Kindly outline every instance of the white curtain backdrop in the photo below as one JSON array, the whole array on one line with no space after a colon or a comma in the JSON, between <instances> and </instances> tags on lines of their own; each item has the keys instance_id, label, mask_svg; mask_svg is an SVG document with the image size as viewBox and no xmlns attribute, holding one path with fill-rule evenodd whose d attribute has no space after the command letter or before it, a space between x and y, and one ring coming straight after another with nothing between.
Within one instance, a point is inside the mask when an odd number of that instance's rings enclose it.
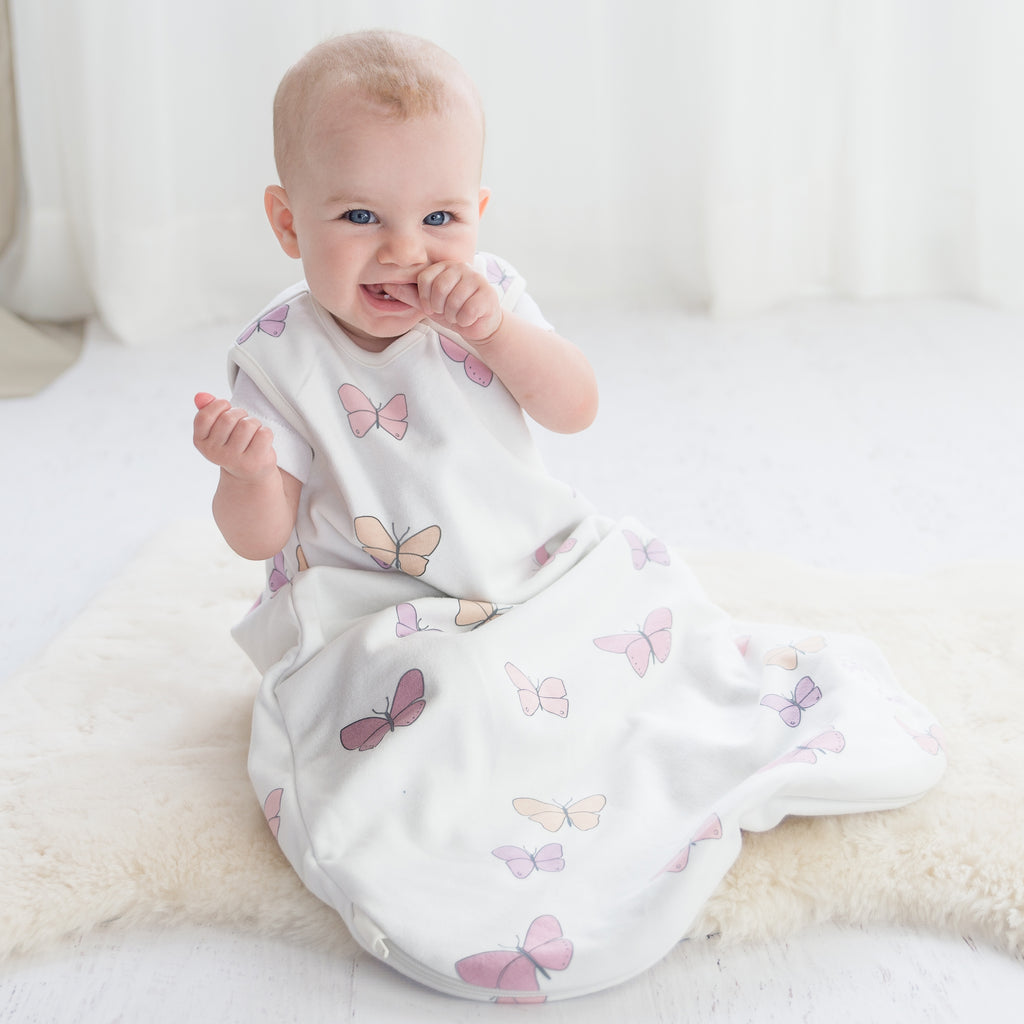
<instances>
[{"instance_id":1,"label":"white curtain backdrop","mask_svg":"<svg viewBox=\"0 0 1024 1024\"><path fill-rule=\"evenodd\" d=\"M744 313L814 294L872 297L949 293L1006 306L1024 306L1024 3L1015 0L474 0L10 0L24 178L19 235L0 264L0 301L28 317L56 319L95 315L127 343L148 343L202 323L243 320L302 271L279 252L262 215L262 188L273 180L270 103L281 73L308 47L333 32L385 25L429 36L458 56L479 83L488 111L486 178L494 193L480 241L521 267L541 304L690 305L720 314Z\"/></svg>"}]
</instances>

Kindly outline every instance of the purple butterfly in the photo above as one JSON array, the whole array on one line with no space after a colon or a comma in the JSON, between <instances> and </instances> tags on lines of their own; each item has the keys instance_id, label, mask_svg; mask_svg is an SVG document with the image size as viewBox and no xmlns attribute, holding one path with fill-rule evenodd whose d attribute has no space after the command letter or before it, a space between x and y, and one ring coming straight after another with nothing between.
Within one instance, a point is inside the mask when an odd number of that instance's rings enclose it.
<instances>
[{"instance_id":1,"label":"purple butterfly","mask_svg":"<svg viewBox=\"0 0 1024 1024\"><path fill-rule=\"evenodd\" d=\"M666 545L659 538L653 538L646 544L632 531L625 528L622 532L630 546L634 569L641 570L649 561L667 567L671 562L670 554Z\"/></svg>"},{"instance_id":2,"label":"purple butterfly","mask_svg":"<svg viewBox=\"0 0 1024 1024\"><path fill-rule=\"evenodd\" d=\"M237 340L236 344L240 345L247 341L255 332L259 331L276 338L281 336L286 326L286 320L289 310L289 304L283 304L265 314L248 327Z\"/></svg>"},{"instance_id":3,"label":"purple butterfly","mask_svg":"<svg viewBox=\"0 0 1024 1024\"><path fill-rule=\"evenodd\" d=\"M520 879L526 878L535 870L547 872L555 872L563 870L565 866L562 844L550 843L531 853L517 846L503 846L491 851L494 856L504 861L513 875Z\"/></svg>"},{"instance_id":4,"label":"purple butterfly","mask_svg":"<svg viewBox=\"0 0 1024 1024\"><path fill-rule=\"evenodd\" d=\"M790 699L778 694L769 694L762 698L760 704L778 712L782 720L787 726L794 728L799 725L802 717L802 712L812 707L822 699L822 693L820 689L809 676L804 676L798 682Z\"/></svg>"}]
</instances>

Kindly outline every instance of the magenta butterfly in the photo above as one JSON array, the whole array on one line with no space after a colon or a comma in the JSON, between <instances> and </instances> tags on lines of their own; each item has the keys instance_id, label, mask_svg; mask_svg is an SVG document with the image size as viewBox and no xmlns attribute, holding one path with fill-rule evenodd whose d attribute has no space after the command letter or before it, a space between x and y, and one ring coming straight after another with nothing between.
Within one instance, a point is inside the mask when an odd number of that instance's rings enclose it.
<instances>
[{"instance_id":1,"label":"magenta butterfly","mask_svg":"<svg viewBox=\"0 0 1024 1024\"><path fill-rule=\"evenodd\" d=\"M846 740L842 733L835 730L830 730L815 737L804 744L799 745L781 757L762 767L759 773L783 764L794 763L803 763L816 764L818 754L837 753L844 751Z\"/></svg>"},{"instance_id":2,"label":"magenta butterfly","mask_svg":"<svg viewBox=\"0 0 1024 1024\"><path fill-rule=\"evenodd\" d=\"M283 788L278 788L270 792L265 800L263 809L267 823L275 839L278 835L280 824L280 812L283 794Z\"/></svg>"},{"instance_id":3,"label":"magenta butterfly","mask_svg":"<svg viewBox=\"0 0 1024 1024\"><path fill-rule=\"evenodd\" d=\"M407 726L416 721L425 708L423 675L419 669L410 669L401 676L392 700L387 702L384 711L373 710L373 717L363 718L343 728L340 733L341 744L347 749L365 751L375 748L389 732L393 732L397 726Z\"/></svg>"},{"instance_id":4,"label":"magenta butterfly","mask_svg":"<svg viewBox=\"0 0 1024 1024\"><path fill-rule=\"evenodd\" d=\"M783 722L788 726L794 728L800 724L803 712L821 701L822 693L820 689L809 676L804 676L798 682L790 699L778 694L768 694L762 698L760 704L778 712Z\"/></svg>"},{"instance_id":5,"label":"magenta butterfly","mask_svg":"<svg viewBox=\"0 0 1024 1024\"><path fill-rule=\"evenodd\" d=\"M698 842L721 839L723 834L722 822L716 813L708 817L688 843L666 866L662 871L680 873L687 867L691 850Z\"/></svg>"},{"instance_id":6,"label":"magenta butterfly","mask_svg":"<svg viewBox=\"0 0 1024 1024\"><path fill-rule=\"evenodd\" d=\"M563 847L558 843L550 843L531 853L522 848L510 845L497 848L491 853L505 862L511 872L516 878L523 879L527 877L535 870L547 872L555 872L563 870L565 866Z\"/></svg>"},{"instance_id":7,"label":"magenta butterfly","mask_svg":"<svg viewBox=\"0 0 1024 1024\"><path fill-rule=\"evenodd\" d=\"M647 544L643 543L637 534L627 529L621 530L630 546L633 564L635 570L641 570L649 561L666 567L671 564L670 554L666 545L658 538L651 539Z\"/></svg>"},{"instance_id":8,"label":"magenta butterfly","mask_svg":"<svg viewBox=\"0 0 1024 1024\"><path fill-rule=\"evenodd\" d=\"M281 336L286 326L286 320L289 310L288 304L283 304L265 314L249 326L237 339L236 344L242 344L250 338L257 330L276 338Z\"/></svg>"},{"instance_id":9,"label":"magenta butterfly","mask_svg":"<svg viewBox=\"0 0 1024 1024\"><path fill-rule=\"evenodd\" d=\"M528 716L532 716L539 708L565 719L568 713L568 702L563 681L555 677L548 677L536 685L517 667L510 662L505 664L505 670L516 689L523 712Z\"/></svg>"},{"instance_id":10,"label":"magenta butterfly","mask_svg":"<svg viewBox=\"0 0 1024 1024\"><path fill-rule=\"evenodd\" d=\"M374 427L384 430L396 439L401 440L405 435L408 425L406 421L408 413L407 402L404 394L397 394L379 408L356 386L346 383L339 388L339 396L348 414L349 423L353 433L358 438L362 438Z\"/></svg>"},{"instance_id":11,"label":"magenta butterfly","mask_svg":"<svg viewBox=\"0 0 1024 1024\"><path fill-rule=\"evenodd\" d=\"M671 648L671 636L672 614L668 608L657 608L647 616L642 631L601 637L594 640L594 644L600 649L614 653L625 653L633 669L638 676L643 677L648 670L652 656L660 663L665 663Z\"/></svg>"},{"instance_id":12,"label":"magenta butterfly","mask_svg":"<svg viewBox=\"0 0 1024 1024\"><path fill-rule=\"evenodd\" d=\"M522 943L513 950L496 950L475 954L459 960L454 967L460 978L472 985L521 995L499 995L495 1001L501 1003L543 1003L547 997L541 995L533 996L528 993L539 992L538 972L550 981L550 971L561 971L569 967L573 954L573 943L564 937L559 921L553 915L542 915L532 922Z\"/></svg>"},{"instance_id":13,"label":"magenta butterfly","mask_svg":"<svg viewBox=\"0 0 1024 1024\"><path fill-rule=\"evenodd\" d=\"M478 357L467 351L450 338L444 335L439 335L440 344L445 354L453 361L463 363L466 375L470 380L482 387L487 387L493 379L493 372Z\"/></svg>"}]
</instances>

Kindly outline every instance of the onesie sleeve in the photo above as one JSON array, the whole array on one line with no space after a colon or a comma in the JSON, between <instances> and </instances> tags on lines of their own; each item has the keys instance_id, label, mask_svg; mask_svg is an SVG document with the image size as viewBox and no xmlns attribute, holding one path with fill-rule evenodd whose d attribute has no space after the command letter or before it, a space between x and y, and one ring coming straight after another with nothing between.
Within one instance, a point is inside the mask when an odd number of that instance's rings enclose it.
<instances>
[{"instance_id":1,"label":"onesie sleeve","mask_svg":"<svg viewBox=\"0 0 1024 1024\"><path fill-rule=\"evenodd\" d=\"M510 310L532 323L547 330L554 331L553 327L544 317L538 305L526 291L526 281L512 265L502 258L489 253L477 253L475 261L476 268L484 273L501 298L502 307Z\"/></svg>"},{"instance_id":2,"label":"onesie sleeve","mask_svg":"<svg viewBox=\"0 0 1024 1024\"><path fill-rule=\"evenodd\" d=\"M244 409L272 431L274 436L273 443L279 467L303 483L307 481L312 460L312 450L306 441L276 410L248 375L239 369L231 398L231 405Z\"/></svg>"}]
</instances>

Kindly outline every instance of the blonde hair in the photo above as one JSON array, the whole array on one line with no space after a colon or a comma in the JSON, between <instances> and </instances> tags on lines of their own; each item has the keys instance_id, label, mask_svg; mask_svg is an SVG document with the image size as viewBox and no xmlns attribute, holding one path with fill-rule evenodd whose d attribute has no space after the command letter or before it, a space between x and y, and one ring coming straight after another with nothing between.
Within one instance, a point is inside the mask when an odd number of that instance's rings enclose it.
<instances>
[{"instance_id":1,"label":"blonde hair","mask_svg":"<svg viewBox=\"0 0 1024 1024\"><path fill-rule=\"evenodd\" d=\"M393 31L369 30L333 37L310 50L285 73L275 95L273 110L274 157L282 185L294 159L304 129L325 86L344 89L382 108L386 114L399 121L432 114L447 115L467 100L478 111L483 128L483 109L476 86L456 59L434 43L416 36Z\"/></svg>"}]
</instances>

